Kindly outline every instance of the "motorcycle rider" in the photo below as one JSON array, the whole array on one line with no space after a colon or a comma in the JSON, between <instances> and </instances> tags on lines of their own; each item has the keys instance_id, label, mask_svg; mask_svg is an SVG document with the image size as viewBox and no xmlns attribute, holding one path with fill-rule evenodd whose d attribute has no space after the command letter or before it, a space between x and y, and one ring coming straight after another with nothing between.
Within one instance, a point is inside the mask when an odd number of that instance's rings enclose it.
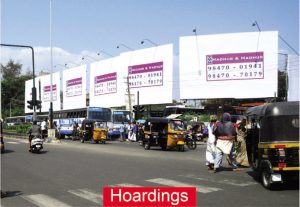
<instances>
[{"instance_id":1,"label":"motorcycle rider","mask_svg":"<svg viewBox=\"0 0 300 207\"><path fill-rule=\"evenodd\" d=\"M37 121L35 121L37 120L33 121L33 124L31 128L30 127L28 134L29 132L29 152L31 152L31 143L32 139L34 136L39 137L40 137L42 132L41 130L41 126L37 125Z\"/></svg>"}]
</instances>

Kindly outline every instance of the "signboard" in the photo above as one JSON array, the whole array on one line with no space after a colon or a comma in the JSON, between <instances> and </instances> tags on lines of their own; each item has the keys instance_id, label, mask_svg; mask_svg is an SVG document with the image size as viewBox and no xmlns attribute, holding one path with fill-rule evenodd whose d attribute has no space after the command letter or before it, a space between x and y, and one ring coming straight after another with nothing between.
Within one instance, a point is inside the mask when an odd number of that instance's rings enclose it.
<instances>
[{"instance_id":1,"label":"signboard","mask_svg":"<svg viewBox=\"0 0 300 207\"><path fill-rule=\"evenodd\" d=\"M223 98L255 98L274 97L274 94L277 94L278 58L278 32L270 31L272 32L258 32L240 33L194 36L180 37L180 57L179 62L180 94L180 99L200 99Z\"/></svg>"},{"instance_id":2,"label":"signboard","mask_svg":"<svg viewBox=\"0 0 300 207\"><path fill-rule=\"evenodd\" d=\"M63 71L63 109L71 109L82 108L86 107L86 72L87 66L85 65L84 65L72 68Z\"/></svg>"},{"instance_id":3,"label":"signboard","mask_svg":"<svg viewBox=\"0 0 300 207\"><path fill-rule=\"evenodd\" d=\"M43 90L42 97L42 102L50 102L51 100L51 85L46 85L45 87L44 85L42 92ZM55 83L53 86L52 84L52 93L53 94L52 97L53 95L52 99L53 97L52 101L56 101L57 99L57 88Z\"/></svg>"},{"instance_id":4,"label":"signboard","mask_svg":"<svg viewBox=\"0 0 300 207\"><path fill-rule=\"evenodd\" d=\"M48 112L50 107L51 97L51 75L44 75L46 76L41 76L39 77L41 84L41 95L42 107L41 111L44 112ZM52 78L52 95L53 109L54 111L59 110L61 109L60 92L60 72L55 72L57 73L53 73Z\"/></svg>"},{"instance_id":5,"label":"signboard","mask_svg":"<svg viewBox=\"0 0 300 207\"><path fill-rule=\"evenodd\" d=\"M81 96L82 94L82 77L78 77L80 78L76 78L68 80L67 79L66 86L66 97Z\"/></svg>"},{"instance_id":6,"label":"signboard","mask_svg":"<svg viewBox=\"0 0 300 207\"><path fill-rule=\"evenodd\" d=\"M96 76L94 79L94 94L95 96L112 93L117 93L117 73L115 72L113 73L112 73Z\"/></svg>"},{"instance_id":7,"label":"signboard","mask_svg":"<svg viewBox=\"0 0 300 207\"><path fill-rule=\"evenodd\" d=\"M158 86L162 86L163 84L163 62L154 62L156 63L151 63L138 65L130 66L128 68L129 84L130 88L138 88L145 87Z\"/></svg>"},{"instance_id":8,"label":"signboard","mask_svg":"<svg viewBox=\"0 0 300 207\"><path fill-rule=\"evenodd\" d=\"M236 80L264 79L264 52L251 52L249 53L244 53L222 54L206 55L206 80L209 81Z\"/></svg>"}]
</instances>

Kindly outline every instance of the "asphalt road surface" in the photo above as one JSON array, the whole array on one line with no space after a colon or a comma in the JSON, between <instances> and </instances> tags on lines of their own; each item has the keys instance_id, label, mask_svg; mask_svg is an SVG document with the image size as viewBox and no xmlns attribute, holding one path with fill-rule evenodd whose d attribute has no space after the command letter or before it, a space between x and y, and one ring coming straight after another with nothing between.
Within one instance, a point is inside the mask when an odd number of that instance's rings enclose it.
<instances>
[{"instance_id":1,"label":"asphalt road surface","mask_svg":"<svg viewBox=\"0 0 300 207\"><path fill-rule=\"evenodd\" d=\"M43 207L96 206L102 206L102 187L107 186L195 186L197 190L197 206L277 206L299 206L299 187L298 183L283 186L274 191L270 191L263 188L250 168L245 168L240 172L232 172L225 162L223 162L224 168L222 172L216 173L209 172L205 166L205 143L199 144L196 150L185 150L185 152L171 151L161 151L158 147L150 150L145 150L136 143L115 141L104 144L94 144L65 140L60 143L45 143L43 154L32 154L28 152L28 145L26 141L21 139L5 138L5 145L6 151L1 158L1 186L3 190L8 192L8 197L1 199L2 206L7 207L12 206L23 207L39 206Z\"/></svg>"}]
</instances>

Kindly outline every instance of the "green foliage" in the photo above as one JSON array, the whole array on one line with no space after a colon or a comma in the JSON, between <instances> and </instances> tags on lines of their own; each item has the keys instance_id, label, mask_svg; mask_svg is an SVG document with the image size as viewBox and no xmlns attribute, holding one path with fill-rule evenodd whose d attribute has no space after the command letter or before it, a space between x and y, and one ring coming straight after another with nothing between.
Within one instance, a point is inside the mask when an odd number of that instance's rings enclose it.
<instances>
[{"instance_id":1,"label":"green foliage","mask_svg":"<svg viewBox=\"0 0 300 207\"><path fill-rule=\"evenodd\" d=\"M194 117L197 117L197 121L200 122L209 122L209 115L200 115L193 112L190 112L182 114L179 118L180 118L184 121L190 121L194 120Z\"/></svg>"},{"instance_id":2,"label":"green foliage","mask_svg":"<svg viewBox=\"0 0 300 207\"><path fill-rule=\"evenodd\" d=\"M4 131L9 132L13 132L22 134L26 134L29 130L31 126L30 124L20 124L22 125L18 125L10 126L4 125Z\"/></svg>"},{"instance_id":3,"label":"green foliage","mask_svg":"<svg viewBox=\"0 0 300 207\"><path fill-rule=\"evenodd\" d=\"M30 72L24 75L21 74L21 71L22 65L18 63L16 63L12 60L10 60L5 66L1 64L1 71L3 71L2 89L1 88L2 97L1 102L2 100L2 111L3 117L13 116L24 115L25 85L25 81L32 79Z\"/></svg>"}]
</instances>

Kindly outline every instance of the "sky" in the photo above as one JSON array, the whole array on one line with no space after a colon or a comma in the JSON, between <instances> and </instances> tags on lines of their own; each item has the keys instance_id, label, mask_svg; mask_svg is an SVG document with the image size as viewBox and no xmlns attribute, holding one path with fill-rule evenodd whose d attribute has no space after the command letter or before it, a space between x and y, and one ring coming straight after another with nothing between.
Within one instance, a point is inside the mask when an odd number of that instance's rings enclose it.
<instances>
[{"instance_id":1,"label":"sky","mask_svg":"<svg viewBox=\"0 0 300 207\"><path fill-rule=\"evenodd\" d=\"M37 71L43 70L47 72L51 70L50 51L50 37L52 37L53 61L54 71L62 70L67 62L67 67L73 67L77 64L86 64L98 59L102 59L110 57L106 53L116 56L129 50L122 45L118 50L117 45L123 44L135 50L154 46L148 41L141 45L141 40L146 38L159 45L174 43L174 57L179 56L179 37L194 35L193 29L197 28L197 35L246 32L254 32L259 29L251 24L256 21L262 31L278 31L280 36L299 53L299 0L293 0L52 0L52 35L50 35L50 0L0 0L1 12L0 18L1 28L0 43L5 44L29 45L35 48L35 66ZM10 58L24 65L22 70L31 70L31 52L25 49L1 47L1 63L5 65ZM296 55L283 41L279 40L279 52Z\"/></svg>"}]
</instances>

